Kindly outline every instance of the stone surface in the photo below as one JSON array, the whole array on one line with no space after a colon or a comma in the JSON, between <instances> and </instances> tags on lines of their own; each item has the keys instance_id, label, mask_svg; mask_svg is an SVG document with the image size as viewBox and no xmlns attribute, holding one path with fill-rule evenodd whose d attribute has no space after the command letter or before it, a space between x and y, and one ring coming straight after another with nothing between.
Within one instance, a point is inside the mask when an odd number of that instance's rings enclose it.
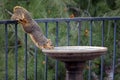
<instances>
[{"instance_id":1,"label":"stone surface","mask_svg":"<svg viewBox=\"0 0 120 80\"><path fill-rule=\"evenodd\" d=\"M42 51L47 55L55 59L63 61L84 61L94 59L94 58L104 54L106 53L107 49L106 47L102 47L90 46L63 46L59 47L55 47L55 48L51 50L43 49Z\"/></svg>"},{"instance_id":2,"label":"stone surface","mask_svg":"<svg viewBox=\"0 0 120 80\"><path fill-rule=\"evenodd\" d=\"M83 80L83 73L82 73L85 66L85 62L89 60L91 60L95 58L105 54L107 50L107 48L105 47L85 46L63 46L59 47L54 47L56 48L49 50L45 49L41 50L48 56L53 57L51 58L59 60L65 63L66 73L66 79L64 80Z\"/></svg>"}]
</instances>

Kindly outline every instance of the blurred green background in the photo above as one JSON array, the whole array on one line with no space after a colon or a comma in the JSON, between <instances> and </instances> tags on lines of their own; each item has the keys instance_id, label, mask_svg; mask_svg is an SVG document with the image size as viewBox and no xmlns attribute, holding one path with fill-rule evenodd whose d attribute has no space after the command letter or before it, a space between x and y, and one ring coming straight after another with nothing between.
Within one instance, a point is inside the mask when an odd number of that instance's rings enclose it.
<instances>
[{"instance_id":1,"label":"blurred green background","mask_svg":"<svg viewBox=\"0 0 120 80\"><path fill-rule=\"evenodd\" d=\"M0 20L6 20L10 19L11 16L6 12L6 10L12 12L14 6L21 6L27 9L31 14L34 19L49 18L64 18L85 17L110 17L119 16L120 14L120 0L0 0ZM105 24L105 35L105 44L109 49L108 54L105 56L104 65L105 70L104 75L104 80L106 80L107 76L108 76L106 71L111 71L113 52L113 29L114 29L113 25L114 25L113 21L106 21ZM8 28L8 33L9 33L8 37L9 41L8 48L9 48L8 53L9 62L8 63L8 68L9 80L13 80L15 75L15 53L14 55L15 47L15 41L14 25L10 24ZM18 80L24 80L24 34L22 29L20 26L22 25L18 25L18 75ZM4 80L5 78L5 39L3 36L5 33L4 29L4 25L0 25L0 65L0 80ZM28 39L28 80L33 80L34 78L34 46L30 39ZM120 80L120 52L120 25L119 27L120 22L118 20L117 22L117 38L116 42L117 48L115 76L115 80ZM94 22L93 25L93 45L101 46L101 30L102 22ZM37 79L40 80L44 80L44 71L45 67L44 54L38 48L38 56L37 54L38 62L38 67L37 65L38 70L38 74ZM81 36L81 45L89 45L89 30L90 25L89 22L83 22L82 24L81 31L82 29ZM65 23L60 23L59 26L59 46L62 46L67 45L66 40L66 33L67 29ZM71 24L70 22L70 45L77 45L77 37L78 37L76 32L78 28L77 27L77 23L72 22ZM48 60L48 80L55 80L55 60L54 60L50 58ZM48 38L50 38L54 44L55 46L55 34L56 24L54 23L49 23L48 26ZM99 79L100 71L100 58L93 60L92 63L92 73L94 73ZM58 80L64 80L65 76L65 72L63 64L59 61L59 69ZM85 79L87 79L88 71L89 67L87 64L85 72L84 70ZM44 33L45 35L45 24L43 23L39 23ZM94 80L94 76L92 76L93 78Z\"/></svg>"}]
</instances>

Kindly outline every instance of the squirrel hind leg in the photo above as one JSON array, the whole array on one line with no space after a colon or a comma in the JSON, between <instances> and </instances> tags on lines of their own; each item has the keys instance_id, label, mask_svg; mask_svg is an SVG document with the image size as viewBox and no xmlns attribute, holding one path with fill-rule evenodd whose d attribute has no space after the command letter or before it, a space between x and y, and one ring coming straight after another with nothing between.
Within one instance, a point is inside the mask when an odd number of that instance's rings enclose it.
<instances>
[{"instance_id":1,"label":"squirrel hind leg","mask_svg":"<svg viewBox=\"0 0 120 80\"><path fill-rule=\"evenodd\" d=\"M44 49L44 46L37 46L39 47L37 48Z\"/></svg>"},{"instance_id":2,"label":"squirrel hind leg","mask_svg":"<svg viewBox=\"0 0 120 80\"><path fill-rule=\"evenodd\" d=\"M52 46L44 46L43 50L44 49L54 49L54 47Z\"/></svg>"},{"instance_id":3,"label":"squirrel hind leg","mask_svg":"<svg viewBox=\"0 0 120 80\"><path fill-rule=\"evenodd\" d=\"M50 39L47 39L47 42L48 43L44 44L44 47L43 45L44 49L53 49L54 47Z\"/></svg>"},{"instance_id":4,"label":"squirrel hind leg","mask_svg":"<svg viewBox=\"0 0 120 80\"><path fill-rule=\"evenodd\" d=\"M46 44L42 46L38 46L38 48L43 49L54 49L54 46L49 44Z\"/></svg>"}]
</instances>

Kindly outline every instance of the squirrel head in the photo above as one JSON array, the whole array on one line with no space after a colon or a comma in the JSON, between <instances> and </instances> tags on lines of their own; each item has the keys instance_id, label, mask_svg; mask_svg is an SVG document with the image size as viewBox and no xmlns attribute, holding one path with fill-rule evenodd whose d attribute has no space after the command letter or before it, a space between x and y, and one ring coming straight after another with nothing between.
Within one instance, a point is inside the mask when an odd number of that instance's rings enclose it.
<instances>
[{"instance_id":1,"label":"squirrel head","mask_svg":"<svg viewBox=\"0 0 120 80\"><path fill-rule=\"evenodd\" d=\"M11 18L12 20L16 20L22 24L24 24L28 22L28 21L32 19L28 11L24 8L20 6L15 6L13 9L13 14Z\"/></svg>"}]
</instances>

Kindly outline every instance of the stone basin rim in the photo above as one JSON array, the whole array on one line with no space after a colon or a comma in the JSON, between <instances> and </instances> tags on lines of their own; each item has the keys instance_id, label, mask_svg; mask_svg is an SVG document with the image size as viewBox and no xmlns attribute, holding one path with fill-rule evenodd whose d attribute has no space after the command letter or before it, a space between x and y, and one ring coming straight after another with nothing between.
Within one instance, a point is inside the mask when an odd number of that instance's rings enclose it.
<instances>
[{"instance_id":1,"label":"stone basin rim","mask_svg":"<svg viewBox=\"0 0 120 80\"><path fill-rule=\"evenodd\" d=\"M107 51L107 47L103 47L93 46L61 46L57 47L53 47L55 48L50 50L46 49L43 49L42 52L47 53L57 53L55 54L60 53L62 54L63 52L65 54L66 53L70 54L68 53L82 53L80 54L85 53L89 53L102 52L106 52Z\"/></svg>"}]
</instances>

